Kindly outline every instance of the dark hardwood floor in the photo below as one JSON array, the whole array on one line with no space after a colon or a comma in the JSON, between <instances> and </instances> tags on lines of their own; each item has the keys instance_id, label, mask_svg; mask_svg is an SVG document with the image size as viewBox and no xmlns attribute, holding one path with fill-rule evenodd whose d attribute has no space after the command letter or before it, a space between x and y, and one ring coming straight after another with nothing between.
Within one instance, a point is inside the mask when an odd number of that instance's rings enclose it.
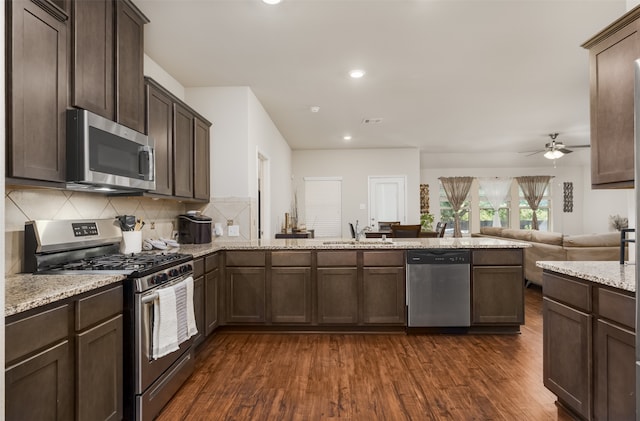
<instances>
[{"instance_id":1,"label":"dark hardwood floor","mask_svg":"<svg viewBox=\"0 0 640 421\"><path fill-rule=\"evenodd\" d=\"M158 420L308 420L337 419L375 421L380 420L571 420L569 416L554 405L555 396L542 385L542 338L541 291L535 285L525 292L526 323L520 335L420 335L388 334L337 334L217 333L203 344L198 355L195 372L161 413Z\"/></svg>"}]
</instances>

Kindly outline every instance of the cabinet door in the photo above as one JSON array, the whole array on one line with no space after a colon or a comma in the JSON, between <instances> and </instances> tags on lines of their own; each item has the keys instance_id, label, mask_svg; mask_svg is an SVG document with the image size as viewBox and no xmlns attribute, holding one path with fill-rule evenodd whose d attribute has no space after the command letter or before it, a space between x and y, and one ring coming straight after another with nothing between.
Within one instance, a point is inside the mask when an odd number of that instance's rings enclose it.
<instances>
[{"instance_id":1,"label":"cabinet door","mask_svg":"<svg viewBox=\"0 0 640 421\"><path fill-rule=\"evenodd\" d=\"M114 81L114 15L113 2L109 0L96 0L92 1L72 1L73 42L72 67L72 105L81 108L86 109L111 120L115 120Z\"/></svg>"},{"instance_id":2,"label":"cabinet door","mask_svg":"<svg viewBox=\"0 0 640 421\"><path fill-rule=\"evenodd\" d=\"M209 125L196 118L195 123L194 156L194 198L208 201L210 197L210 170L209 166L210 161L209 148Z\"/></svg>"},{"instance_id":3,"label":"cabinet door","mask_svg":"<svg viewBox=\"0 0 640 421\"><path fill-rule=\"evenodd\" d=\"M635 419L635 337L634 333L621 328L602 320L598 320L596 330L596 368L594 413L598 420L631 420Z\"/></svg>"},{"instance_id":4,"label":"cabinet door","mask_svg":"<svg viewBox=\"0 0 640 421\"><path fill-rule=\"evenodd\" d=\"M144 132L144 104L144 82L143 59L144 49L143 36L144 24L149 21L128 1L120 0L116 2L117 11L116 18L117 29L116 34L116 85L117 89L116 118L118 122L139 132Z\"/></svg>"},{"instance_id":5,"label":"cabinet door","mask_svg":"<svg viewBox=\"0 0 640 421\"><path fill-rule=\"evenodd\" d=\"M5 384L6 420L69 420L74 418L73 405L73 376L72 353L69 341L67 340L6 369L5 374ZM118 353L122 355L122 349Z\"/></svg>"},{"instance_id":6,"label":"cabinet door","mask_svg":"<svg viewBox=\"0 0 640 421\"><path fill-rule=\"evenodd\" d=\"M8 165L7 172L8 176L52 181L64 181L66 173L65 162L67 89L68 85L67 60L67 15L62 11L51 8L47 12L31 1L7 2L11 9L11 33L10 37L11 53L7 75L11 88L7 93L9 117L7 121L7 142Z\"/></svg>"},{"instance_id":7,"label":"cabinet door","mask_svg":"<svg viewBox=\"0 0 640 421\"><path fill-rule=\"evenodd\" d=\"M543 302L543 384L555 394L562 403L587 419L591 419L592 362L592 316L556 302L544 297Z\"/></svg>"},{"instance_id":8,"label":"cabinet door","mask_svg":"<svg viewBox=\"0 0 640 421\"><path fill-rule=\"evenodd\" d=\"M120 420L123 416L123 316L120 315L84 332L76 335L77 381L77 420Z\"/></svg>"},{"instance_id":9,"label":"cabinet door","mask_svg":"<svg viewBox=\"0 0 640 421\"><path fill-rule=\"evenodd\" d=\"M172 99L157 87L147 82L146 92L147 108L147 133L155 142L155 154L156 188L155 193L165 195L173 195L173 103Z\"/></svg>"},{"instance_id":10,"label":"cabinet door","mask_svg":"<svg viewBox=\"0 0 640 421\"><path fill-rule=\"evenodd\" d=\"M193 141L194 125L193 123L194 119L193 115L190 111L178 104L174 104L174 170L174 196L193 198L193 154L194 148Z\"/></svg>"},{"instance_id":11,"label":"cabinet door","mask_svg":"<svg viewBox=\"0 0 640 421\"><path fill-rule=\"evenodd\" d=\"M317 268L317 274L318 290L317 294L318 300L318 323L323 324L358 324L358 281L356 268Z\"/></svg>"},{"instance_id":12,"label":"cabinet door","mask_svg":"<svg viewBox=\"0 0 640 421\"><path fill-rule=\"evenodd\" d=\"M270 286L271 298L270 302L271 320L274 324L281 323L311 323L311 268L274 267L271 271L271 282Z\"/></svg>"},{"instance_id":13,"label":"cabinet door","mask_svg":"<svg viewBox=\"0 0 640 421\"><path fill-rule=\"evenodd\" d=\"M204 276L200 276L194 280L194 292L193 290L194 298L194 315L198 332L193 339L193 344L198 345L205 339L205 305Z\"/></svg>"},{"instance_id":14,"label":"cabinet door","mask_svg":"<svg viewBox=\"0 0 640 421\"><path fill-rule=\"evenodd\" d=\"M206 335L210 335L218 326L219 322L218 304L219 290L219 284L220 272L218 268L217 268L205 274L205 293L206 301L205 299L206 325Z\"/></svg>"},{"instance_id":15,"label":"cabinet door","mask_svg":"<svg viewBox=\"0 0 640 421\"><path fill-rule=\"evenodd\" d=\"M405 324L405 272L403 267L369 267L363 269L363 323L368 324Z\"/></svg>"},{"instance_id":16,"label":"cabinet door","mask_svg":"<svg viewBox=\"0 0 640 421\"><path fill-rule=\"evenodd\" d=\"M228 309L228 321L231 323L265 323L265 269L255 267L251 268L231 267L227 267L225 271L226 275L228 299L227 307Z\"/></svg>"},{"instance_id":17,"label":"cabinet door","mask_svg":"<svg viewBox=\"0 0 640 421\"><path fill-rule=\"evenodd\" d=\"M481 266L473 267L472 294L472 324L524 324L524 311L523 270L522 266Z\"/></svg>"},{"instance_id":18,"label":"cabinet door","mask_svg":"<svg viewBox=\"0 0 640 421\"><path fill-rule=\"evenodd\" d=\"M640 55L640 39L638 35L638 23L633 22L605 39L590 49L591 131L591 181L593 187L620 187L624 186L633 187L634 173L634 62Z\"/></svg>"}]
</instances>

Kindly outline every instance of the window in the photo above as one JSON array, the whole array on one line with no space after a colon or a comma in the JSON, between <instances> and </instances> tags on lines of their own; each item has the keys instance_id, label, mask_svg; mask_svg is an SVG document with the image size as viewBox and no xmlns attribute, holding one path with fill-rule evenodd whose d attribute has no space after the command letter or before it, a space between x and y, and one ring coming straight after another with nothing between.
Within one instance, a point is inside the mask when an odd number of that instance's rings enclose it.
<instances>
[{"instance_id":1,"label":"window","mask_svg":"<svg viewBox=\"0 0 640 421\"><path fill-rule=\"evenodd\" d=\"M551 182L545 190L543 197L536 212L539 227L539 231L549 231L550 229L551 194L550 190ZM519 201L519 227L522 229L532 229L532 218L533 212L524 196L522 189L518 185Z\"/></svg>"},{"instance_id":2,"label":"window","mask_svg":"<svg viewBox=\"0 0 640 421\"><path fill-rule=\"evenodd\" d=\"M483 189L479 186L479 209L480 227L489 227L494 226L494 216L496 212L484 193ZM506 201L501 203L497 212L498 212L501 227L510 227L510 201Z\"/></svg>"},{"instance_id":3,"label":"window","mask_svg":"<svg viewBox=\"0 0 640 421\"><path fill-rule=\"evenodd\" d=\"M454 211L447 197L441 182L439 185L440 218L442 223L447 223L446 233L452 236L454 229ZM466 199L460 211L460 227L462 235L470 233L470 203L468 199ZM472 196L470 193L468 197Z\"/></svg>"}]
</instances>

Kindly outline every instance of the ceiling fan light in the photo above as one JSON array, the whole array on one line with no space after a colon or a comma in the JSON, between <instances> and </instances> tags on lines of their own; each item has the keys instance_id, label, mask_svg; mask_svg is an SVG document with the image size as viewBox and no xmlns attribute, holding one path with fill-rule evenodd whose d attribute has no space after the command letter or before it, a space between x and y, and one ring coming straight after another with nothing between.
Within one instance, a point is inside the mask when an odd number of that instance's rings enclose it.
<instances>
[{"instance_id":1,"label":"ceiling fan light","mask_svg":"<svg viewBox=\"0 0 640 421\"><path fill-rule=\"evenodd\" d=\"M550 150L546 152L545 151L544 157L548 159L557 159L562 157L563 155L564 157L564 153L558 150Z\"/></svg>"}]
</instances>

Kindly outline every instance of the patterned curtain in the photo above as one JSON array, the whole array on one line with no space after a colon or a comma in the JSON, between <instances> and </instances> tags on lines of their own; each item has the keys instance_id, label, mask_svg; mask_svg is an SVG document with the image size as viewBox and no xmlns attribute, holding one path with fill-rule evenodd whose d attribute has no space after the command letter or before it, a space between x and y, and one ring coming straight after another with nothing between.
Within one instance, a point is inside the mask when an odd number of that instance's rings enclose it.
<instances>
[{"instance_id":1,"label":"patterned curtain","mask_svg":"<svg viewBox=\"0 0 640 421\"><path fill-rule=\"evenodd\" d=\"M522 190L526 200L533 212L532 223L532 230L538 230L539 228L536 212L543 197L545 189L546 189L552 177L550 176L524 176L516 178Z\"/></svg>"},{"instance_id":2,"label":"patterned curtain","mask_svg":"<svg viewBox=\"0 0 640 421\"><path fill-rule=\"evenodd\" d=\"M454 212L454 237L458 238L462 236L460 228L460 217L459 212L463 204L466 199L472 184L474 177L440 177L439 179L443 186L446 196L452 207Z\"/></svg>"},{"instance_id":3,"label":"patterned curtain","mask_svg":"<svg viewBox=\"0 0 640 421\"><path fill-rule=\"evenodd\" d=\"M511 177L504 178L498 177L494 177L490 178L479 178L479 184L484 193L485 196L494 210L493 225L495 227L500 227L501 223L499 213L499 206L505 201L508 196L512 181Z\"/></svg>"}]
</instances>

